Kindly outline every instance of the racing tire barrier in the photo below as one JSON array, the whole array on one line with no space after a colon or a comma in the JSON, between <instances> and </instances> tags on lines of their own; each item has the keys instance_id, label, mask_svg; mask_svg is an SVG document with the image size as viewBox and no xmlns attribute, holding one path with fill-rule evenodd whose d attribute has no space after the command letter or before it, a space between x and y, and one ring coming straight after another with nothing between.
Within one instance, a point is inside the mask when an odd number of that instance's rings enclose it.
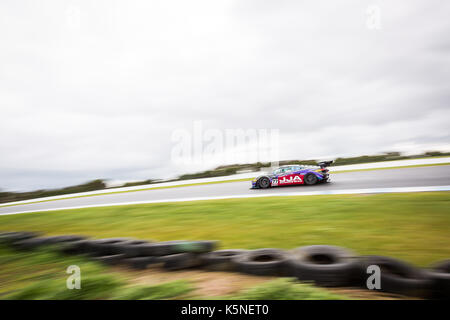
<instances>
[{"instance_id":1,"label":"racing tire barrier","mask_svg":"<svg viewBox=\"0 0 450 320\"><path fill-rule=\"evenodd\" d=\"M124 259L124 255L122 254L117 254L113 255L105 256L93 257L94 262L95 261L98 261L104 264L114 266L120 264Z\"/></svg>"},{"instance_id":2,"label":"racing tire barrier","mask_svg":"<svg viewBox=\"0 0 450 320\"><path fill-rule=\"evenodd\" d=\"M380 282L381 286L380 291L402 295L426 298L430 297L433 282L427 271L415 267L405 262L393 258L373 255L375 256L366 256L361 258L361 262L363 267L361 270L366 271L368 266L375 265L379 267L381 271L380 276ZM360 287L367 287L366 280L368 275L366 273L360 280Z\"/></svg>"},{"instance_id":3,"label":"racing tire barrier","mask_svg":"<svg viewBox=\"0 0 450 320\"><path fill-rule=\"evenodd\" d=\"M67 235L65 236L61 236L39 237L33 237L18 241L11 244L14 247L23 250L30 250L38 248L42 246L54 245L62 243L68 243L84 239L84 237L78 236Z\"/></svg>"},{"instance_id":4,"label":"racing tire barrier","mask_svg":"<svg viewBox=\"0 0 450 320\"><path fill-rule=\"evenodd\" d=\"M231 249L229 250L222 250L214 251L206 253L201 256L204 266L205 270L216 271L236 271L236 264L233 259L239 256L248 252L248 250L238 249Z\"/></svg>"},{"instance_id":5,"label":"racing tire barrier","mask_svg":"<svg viewBox=\"0 0 450 320\"><path fill-rule=\"evenodd\" d=\"M127 258L131 258L135 257L146 256L148 251L147 247L148 248L152 246L151 242L142 240L131 240L123 242L114 245L115 249L122 254Z\"/></svg>"},{"instance_id":6,"label":"racing tire barrier","mask_svg":"<svg viewBox=\"0 0 450 320\"><path fill-rule=\"evenodd\" d=\"M183 253L179 253L165 256L161 256L157 258L157 262L163 263L163 268L167 270L173 271L178 270L189 269L194 267L198 267L202 265L202 260L198 254L187 252Z\"/></svg>"},{"instance_id":7,"label":"racing tire barrier","mask_svg":"<svg viewBox=\"0 0 450 320\"><path fill-rule=\"evenodd\" d=\"M133 239L127 238L109 238L105 239L92 240L86 244L86 249L91 255L96 256L105 256L117 254L121 253L120 250L120 245L129 241Z\"/></svg>"},{"instance_id":8,"label":"racing tire barrier","mask_svg":"<svg viewBox=\"0 0 450 320\"><path fill-rule=\"evenodd\" d=\"M156 256L163 256L175 254L188 252L193 253L205 253L214 250L217 244L217 241L211 240L194 241L178 240L170 241L154 243L151 247L148 248L148 254Z\"/></svg>"},{"instance_id":9,"label":"racing tire barrier","mask_svg":"<svg viewBox=\"0 0 450 320\"><path fill-rule=\"evenodd\" d=\"M78 241L68 242L59 244L58 251L64 254L72 255L77 254L87 254L90 252L89 247L91 240L80 240Z\"/></svg>"},{"instance_id":10,"label":"racing tire barrier","mask_svg":"<svg viewBox=\"0 0 450 320\"><path fill-rule=\"evenodd\" d=\"M127 258L121 261L123 262L123 263L132 268L137 270L141 270L145 269L151 264L158 263L158 261L155 257L149 256L145 257L139 257Z\"/></svg>"},{"instance_id":11,"label":"racing tire barrier","mask_svg":"<svg viewBox=\"0 0 450 320\"><path fill-rule=\"evenodd\" d=\"M441 261L425 269L418 268L396 259L382 256L359 256L347 249L334 246L320 245L300 247L289 251L277 249L266 249L250 250L234 249L213 251L217 245L217 241L189 241L183 240L155 242L126 238L115 238L91 240L80 236L60 236L40 237L36 232L0 232L0 244L7 245L19 250L31 250L48 245L65 254L81 254L87 258L109 265L124 265L137 270L145 269L152 265L160 265L167 270L179 270L197 268L218 271L236 271L248 274L266 276L282 276L295 277L302 281L311 281L317 285L330 287L341 286L349 286L367 288L367 281L370 275L367 268L372 265L380 266L380 291L414 297L437 299L450 299L450 260Z\"/></svg>"},{"instance_id":12,"label":"racing tire barrier","mask_svg":"<svg viewBox=\"0 0 450 320\"><path fill-rule=\"evenodd\" d=\"M252 250L236 256L232 260L236 267L237 271L248 274L266 276L284 276L286 264L289 257L286 251L276 249L266 248L264 249Z\"/></svg>"},{"instance_id":13,"label":"racing tire barrier","mask_svg":"<svg viewBox=\"0 0 450 320\"><path fill-rule=\"evenodd\" d=\"M287 263L288 274L297 278L302 281L311 281L320 286L332 287L345 286L353 285L353 274L362 269L360 261L354 253L346 249L340 247L324 245L311 245L297 248L291 251Z\"/></svg>"},{"instance_id":14,"label":"racing tire barrier","mask_svg":"<svg viewBox=\"0 0 450 320\"><path fill-rule=\"evenodd\" d=\"M85 240L86 238L81 236L73 235L64 235L62 236L55 236L45 237L47 243L52 244L64 243L78 241Z\"/></svg>"},{"instance_id":15,"label":"racing tire barrier","mask_svg":"<svg viewBox=\"0 0 450 320\"><path fill-rule=\"evenodd\" d=\"M450 258L449 260L445 260L432 265L428 273L432 281L432 286L431 290L432 292L431 299L450 299Z\"/></svg>"},{"instance_id":16,"label":"racing tire barrier","mask_svg":"<svg viewBox=\"0 0 450 320\"><path fill-rule=\"evenodd\" d=\"M47 244L46 239L44 238L28 238L30 239L26 239L18 241L11 243L11 246L20 250L34 250L38 248Z\"/></svg>"},{"instance_id":17,"label":"racing tire barrier","mask_svg":"<svg viewBox=\"0 0 450 320\"><path fill-rule=\"evenodd\" d=\"M0 233L0 243L1 243L9 245L13 244L15 242L28 239L34 238L39 236L39 234L34 232L25 232L22 231L18 232L6 232Z\"/></svg>"}]
</instances>

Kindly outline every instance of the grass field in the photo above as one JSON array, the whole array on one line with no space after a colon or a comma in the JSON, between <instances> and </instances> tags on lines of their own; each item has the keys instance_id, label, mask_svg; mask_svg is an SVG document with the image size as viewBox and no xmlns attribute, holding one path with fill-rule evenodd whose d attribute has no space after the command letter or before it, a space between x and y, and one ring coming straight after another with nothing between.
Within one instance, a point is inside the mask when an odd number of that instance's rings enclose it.
<instances>
[{"instance_id":1,"label":"grass field","mask_svg":"<svg viewBox=\"0 0 450 320\"><path fill-rule=\"evenodd\" d=\"M341 195L219 200L91 208L4 216L0 216L0 231L21 230L32 230L54 235L59 234L81 234L96 237L129 236L144 239L166 240L185 239L220 239L222 248L256 248L271 247L288 249L303 245L320 244L338 245L350 248L361 254L378 254L400 258L420 266L425 266L434 261L450 257L450 192L358 195Z\"/></svg>"}]
</instances>

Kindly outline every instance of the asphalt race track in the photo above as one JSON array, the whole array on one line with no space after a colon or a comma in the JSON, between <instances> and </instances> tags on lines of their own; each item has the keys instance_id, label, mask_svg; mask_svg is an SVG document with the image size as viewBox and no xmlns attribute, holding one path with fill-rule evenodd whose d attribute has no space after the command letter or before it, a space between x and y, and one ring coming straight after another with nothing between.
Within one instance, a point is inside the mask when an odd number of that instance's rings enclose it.
<instances>
[{"instance_id":1,"label":"asphalt race track","mask_svg":"<svg viewBox=\"0 0 450 320\"><path fill-rule=\"evenodd\" d=\"M0 215L16 213L27 211L37 211L61 208L61 209L75 207L103 205L131 202L173 200L212 197L228 197L261 194L287 194L317 191L334 191L352 189L386 188L405 187L440 186L450 186L450 165L418 167L364 171L331 174L331 183L311 186L301 186L282 187L260 190L250 190L251 181L212 184L193 186L120 193L51 201L38 203L34 203L4 207L0 207Z\"/></svg>"}]
</instances>

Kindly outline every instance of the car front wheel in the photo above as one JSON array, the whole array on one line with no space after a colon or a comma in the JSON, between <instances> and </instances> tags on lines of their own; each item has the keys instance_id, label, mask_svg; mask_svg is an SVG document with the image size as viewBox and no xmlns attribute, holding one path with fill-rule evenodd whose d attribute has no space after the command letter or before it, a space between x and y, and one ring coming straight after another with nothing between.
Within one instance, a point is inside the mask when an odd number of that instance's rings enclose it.
<instances>
[{"instance_id":1,"label":"car front wheel","mask_svg":"<svg viewBox=\"0 0 450 320\"><path fill-rule=\"evenodd\" d=\"M263 189L268 188L270 185L270 180L266 177L262 177L264 178L260 178L258 182L259 187Z\"/></svg>"}]
</instances>

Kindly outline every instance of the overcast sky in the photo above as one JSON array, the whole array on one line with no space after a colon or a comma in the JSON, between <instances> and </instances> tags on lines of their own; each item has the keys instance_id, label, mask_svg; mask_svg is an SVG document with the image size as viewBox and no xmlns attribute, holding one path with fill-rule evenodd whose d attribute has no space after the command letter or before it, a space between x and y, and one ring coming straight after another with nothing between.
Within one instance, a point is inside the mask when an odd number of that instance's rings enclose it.
<instances>
[{"instance_id":1,"label":"overcast sky","mask_svg":"<svg viewBox=\"0 0 450 320\"><path fill-rule=\"evenodd\" d=\"M182 166L173 162L171 156L173 131L179 129L192 130L194 121L201 121L206 128L223 130L229 128L280 129L280 159L322 158L393 151L417 152L429 150L450 150L450 1L389 1L268 1L246 0L201 1L49 0L1 0L0 6L0 188L8 190L25 190L73 185L97 178L128 180L169 177L176 174L208 169L208 165ZM380 10L379 29L368 26L368 8L376 4Z\"/></svg>"}]
</instances>

